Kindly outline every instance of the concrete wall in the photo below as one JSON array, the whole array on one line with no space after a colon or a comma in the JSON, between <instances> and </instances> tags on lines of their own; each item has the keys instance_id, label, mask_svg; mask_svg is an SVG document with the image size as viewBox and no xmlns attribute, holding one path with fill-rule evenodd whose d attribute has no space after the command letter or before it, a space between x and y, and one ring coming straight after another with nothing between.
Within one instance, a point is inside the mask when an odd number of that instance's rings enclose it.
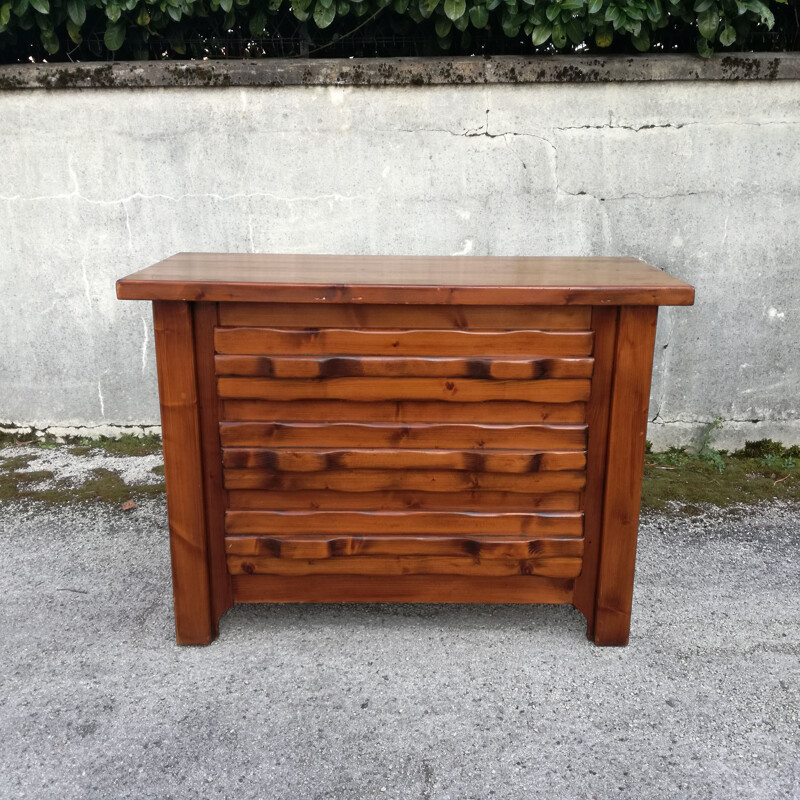
<instances>
[{"instance_id":1,"label":"concrete wall","mask_svg":"<svg viewBox=\"0 0 800 800\"><path fill-rule=\"evenodd\" d=\"M800 282L797 277L800 224L800 81L786 80L495 84L459 86L318 86L0 91L0 335L0 423L56 429L158 425L159 417L149 304L115 300L115 279L178 251L637 256L697 286L696 307L661 310L651 405L651 437L658 446L689 443L717 415L725 420L720 446L766 436L800 442Z\"/></svg>"}]
</instances>

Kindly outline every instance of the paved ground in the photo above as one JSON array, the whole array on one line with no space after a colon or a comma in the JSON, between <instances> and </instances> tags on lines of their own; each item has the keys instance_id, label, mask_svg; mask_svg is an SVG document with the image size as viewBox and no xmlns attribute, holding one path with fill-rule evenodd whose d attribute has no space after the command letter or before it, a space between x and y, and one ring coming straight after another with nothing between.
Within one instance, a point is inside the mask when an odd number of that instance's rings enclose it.
<instances>
[{"instance_id":1,"label":"paved ground","mask_svg":"<svg viewBox=\"0 0 800 800\"><path fill-rule=\"evenodd\" d=\"M221 638L209 648L179 648L173 644L164 500L148 500L130 513L102 504L63 507L16 501L0 508L0 642L0 798L329 798L333 800L372 798L637 798L800 798L800 509L780 505L715 514L691 521L652 517L642 525L632 641L625 649L597 649L586 640L581 615L562 607L333 606L237 607L222 620Z\"/></svg>"}]
</instances>

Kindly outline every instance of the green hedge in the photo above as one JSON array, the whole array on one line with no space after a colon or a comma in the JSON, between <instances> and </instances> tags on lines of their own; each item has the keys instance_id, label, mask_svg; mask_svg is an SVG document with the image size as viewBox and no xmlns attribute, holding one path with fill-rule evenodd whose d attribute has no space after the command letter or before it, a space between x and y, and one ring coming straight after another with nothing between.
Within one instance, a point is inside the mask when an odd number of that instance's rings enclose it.
<instances>
[{"instance_id":1,"label":"green hedge","mask_svg":"<svg viewBox=\"0 0 800 800\"><path fill-rule=\"evenodd\" d=\"M773 28L775 3L787 0L0 0L0 59L21 41L39 38L46 54L61 55L81 44L88 31L101 32L105 48L113 54L121 51L136 57L148 57L148 42L163 37L177 54L182 53L182 27L205 20L211 30L243 29L254 37L262 36L277 16L291 13L300 21L324 30L341 20L355 27L384 10L419 24L432 22L440 46L447 51L458 32L491 28L513 39L525 35L534 47L545 49L605 48L622 39L629 41L636 50L647 51L660 30L672 25L695 38L698 54L708 58L716 48L742 45L757 27Z\"/></svg>"}]
</instances>

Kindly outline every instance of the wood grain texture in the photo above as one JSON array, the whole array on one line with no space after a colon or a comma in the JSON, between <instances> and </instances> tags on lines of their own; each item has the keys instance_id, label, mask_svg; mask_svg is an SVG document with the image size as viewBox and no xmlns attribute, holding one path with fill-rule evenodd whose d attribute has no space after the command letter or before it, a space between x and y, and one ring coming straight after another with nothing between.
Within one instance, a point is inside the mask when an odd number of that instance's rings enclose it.
<instances>
[{"instance_id":1,"label":"wood grain texture","mask_svg":"<svg viewBox=\"0 0 800 800\"><path fill-rule=\"evenodd\" d=\"M235 601L243 603L262 602L276 603L385 602L414 603L536 603L567 604L572 602L574 580L570 579L525 575L502 577L440 575L431 576L421 575L386 576L340 575L288 576L238 575L232 578Z\"/></svg>"},{"instance_id":2,"label":"wood grain texture","mask_svg":"<svg viewBox=\"0 0 800 800\"><path fill-rule=\"evenodd\" d=\"M590 328L591 309L585 307L562 306L548 307L412 305L383 305L351 304L343 305L267 303L227 303L220 306L220 325L229 327L301 327L386 328L496 329L540 329L549 330Z\"/></svg>"},{"instance_id":3,"label":"wood grain texture","mask_svg":"<svg viewBox=\"0 0 800 800\"><path fill-rule=\"evenodd\" d=\"M393 512L341 511L326 512L316 511L232 511L228 510L225 522L227 534L279 534L288 533L311 534L327 533L350 534L401 534L408 535L425 534L458 533L462 535L477 534L574 536L581 536L583 532L583 512L554 511L525 513L487 512L456 513L415 511Z\"/></svg>"},{"instance_id":4,"label":"wood grain texture","mask_svg":"<svg viewBox=\"0 0 800 800\"><path fill-rule=\"evenodd\" d=\"M573 578L581 571L581 557L531 558L522 560L506 559L494 559L478 560L470 557L444 556L393 556L387 557L374 555L337 557L318 559L290 559L265 556L243 556L231 555L227 560L229 572L233 575L262 574L293 576L314 576L322 574L390 576L413 575L457 575L505 577L519 575L535 575L559 578Z\"/></svg>"},{"instance_id":5,"label":"wood grain texture","mask_svg":"<svg viewBox=\"0 0 800 800\"><path fill-rule=\"evenodd\" d=\"M595 596L602 521L603 495L605 482L608 427L618 319L618 308L594 308L592 318L592 325L595 332L595 350L596 368L592 383L592 393L587 409L587 418L589 426L587 464L587 478L583 506L586 510L585 529L585 550L583 558L584 568L575 583L574 605L584 614L587 621L587 636L592 639L594 632Z\"/></svg>"},{"instance_id":6,"label":"wood grain texture","mask_svg":"<svg viewBox=\"0 0 800 800\"><path fill-rule=\"evenodd\" d=\"M310 421L376 423L506 423L582 423L585 418L585 403L532 403L516 401L488 401L478 404L473 403L393 401L358 404L346 401L285 401L227 400L222 403L225 421L258 421L277 422Z\"/></svg>"},{"instance_id":7,"label":"wood grain texture","mask_svg":"<svg viewBox=\"0 0 800 800\"><path fill-rule=\"evenodd\" d=\"M482 452L458 450L379 449L316 450L309 449L226 448L223 453L223 465L230 468L252 468L296 472L312 472L341 469L416 469L522 473L548 471L581 470L587 465L584 451L553 451L535 452L515 450L487 450Z\"/></svg>"},{"instance_id":8,"label":"wood grain texture","mask_svg":"<svg viewBox=\"0 0 800 800\"><path fill-rule=\"evenodd\" d=\"M574 258L382 256L338 256L274 254L214 254L182 253L117 281L117 295L119 299L217 301L375 304L518 305L691 305L694 295L692 287L635 259L612 257Z\"/></svg>"},{"instance_id":9,"label":"wood grain texture","mask_svg":"<svg viewBox=\"0 0 800 800\"><path fill-rule=\"evenodd\" d=\"M467 403L482 403L488 401L562 402L566 403L587 400L590 392L590 381L581 379L525 381L417 378L341 378L308 380L245 378L218 378L218 393L221 399L260 399L282 401L307 400L342 400L360 403L387 401L437 401Z\"/></svg>"},{"instance_id":10,"label":"wood grain texture","mask_svg":"<svg viewBox=\"0 0 800 800\"><path fill-rule=\"evenodd\" d=\"M453 511L486 511L501 510L511 512L527 512L541 510L578 510L582 504L580 491L531 494L487 491L483 490L452 492L396 491L361 492L355 501L351 493L323 490L305 490L289 491L248 489L228 491L228 508L233 509L282 510L353 510L356 505L361 510L394 511L405 510Z\"/></svg>"},{"instance_id":11,"label":"wood grain texture","mask_svg":"<svg viewBox=\"0 0 800 800\"><path fill-rule=\"evenodd\" d=\"M189 303L157 301L153 305L156 350L172 564L176 637L179 644L207 644L213 640L215 625L212 620L211 585L208 556L200 434L192 315Z\"/></svg>"},{"instance_id":12,"label":"wood grain texture","mask_svg":"<svg viewBox=\"0 0 800 800\"><path fill-rule=\"evenodd\" d=\"M533 424L529 425L412 423L404 425L312 422L238 423L225 422L220 425L221 444L225 447L310 447L372 447L463 448L477 449L490 448L506 448L552 450L583 450L586 445L587 427L583 424Z\"/></svg>"},{"instance_id":13,"label":"wood grain texture","mask_svg":"<svg viewBox=\"0 0 800 800\"><path fill-rule=\"evenodd\" d=\"M428 377L473 378L491 380L533 380L549 378L591 378L594 360L590 358L457 358L435 357L420 358L373 356L277 356L217 355L215 361L217 375L225 376L276 378L304 378L308 379L354 377Z\"/></svg>"},{"instance_id":14,"label":"wood grain texture","mask_svg":"<svg viewBox=\"0 0 800 800\"><path fill-rule=\"evenodd\" d=\"M225 560L224 541L224 518L226 503L223 481L219 432L219 403L216 392L216 380L214 371L213 334L217 321L217 305L213 303L192 303L198 405L204 486L206 533L208 553L211 601L211 618L214 638L218 635L218 625L220 617L233 603L231 583Z\"/></svg>"},{"instance_id":15,"label":"wood grain texture","mask_svg":"<svg viewBox=\"0 0 800 800\"><path fill-rule=\"evenodd\" d=\"M622 645L627 644L629 633L643 464L653 351L655 339L657 309L641 308L621 308L615 351L615 362L610 410L606 473L595 609L594 640L597 645Z\"/></svg>"},{"instance_id":16,"label":"wood grain texture","mask_svg":"<svg viewBox=\"0 0 800 800\"><path fill-rule=\"evenodd\" d=\"M228 555L249 556L267 556L286 559L319 559L358 555L393 556L423 555L428 556L457 556L475 559L527 559L580 558L583 553L583 538L555 538L520 536L405 535L347 536L322 535L276 537L272 536L242 535L228 536L225 541L225 550Z\"/></svg>"},{"instance_id":17,"label":"wood grain texture","mask_svg":"<svg viewBox=\"0 0 800 800\"><path fill-rule=\"evenodd\" d=\"M330 470L323 472L291 473L252 469L225 469L224 473L225 489L256 489L285 491L304 490L326 490L352 493L404 490L435 492L454 492L484 489L495 491L535 494L550 492L581 491L585 485L585 473L581 471L542 472L527 474L491 473L477 473L437 470Z\"/></svg>"},{"instance_id":18,"label":"wood grain texture","mask_svg":"<svg viewBox=\"0 0 800 800\"><path fill-rule=\"evenodd\" d=\"M540 331L536 330L487 332L425 329L416 330L330 329L325 328L298 330L274 328L217 328L215 335L216 352L222 354L257 355L297 355L320 354L408 356L474 356L485 354L508 356L547 357L577 357L592 355L593 335L591 331Z\"/></svg>"}]
</instances>

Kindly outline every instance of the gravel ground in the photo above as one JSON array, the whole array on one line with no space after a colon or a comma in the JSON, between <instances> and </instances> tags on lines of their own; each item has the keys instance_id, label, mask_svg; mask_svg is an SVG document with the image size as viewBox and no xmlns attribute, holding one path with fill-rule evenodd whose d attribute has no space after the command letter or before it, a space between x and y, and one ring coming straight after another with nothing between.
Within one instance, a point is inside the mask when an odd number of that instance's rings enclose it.
<instances>
[{"instance_id":1,"label":"gravel ground","mask_svg":"<svg viewBox=\"0 0 800 800\"><path fill-rule=\"evenodd\" d=\"M586 640L583 617L571 608L547 606L238 606L222 618L220 639L207 648L178 648L173 642L165 502L152 498L129 513L102 503L53 506L22 500L0 507L0 552L2 559L0 629L0 798L313 798L339 800L370 798L636 798L800 798L800 508L777 504L707 513L699 519L651 516L642 522L631 642L627 648L596 648Z\"/></svg>"}]
</instances>

